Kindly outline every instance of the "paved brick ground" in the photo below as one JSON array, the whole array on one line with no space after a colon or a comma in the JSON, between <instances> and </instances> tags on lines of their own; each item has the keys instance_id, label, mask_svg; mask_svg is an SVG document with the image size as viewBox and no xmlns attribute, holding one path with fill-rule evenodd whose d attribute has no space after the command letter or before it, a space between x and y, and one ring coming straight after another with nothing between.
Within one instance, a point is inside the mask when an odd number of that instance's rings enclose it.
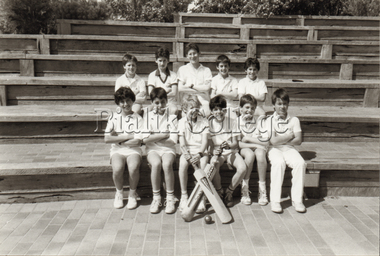
<instances>
[{"instance_id":1,"label":"paved brick ground","mask_svg":"<svg viewBox=\"0 0 380 256\"><path fill-rule=\"evenodd\" d=\"M0 255L7 255L379 255L379 198L340 197L306 201L307 213L302 215L294 211L288 200L283 201L284 214L271 213L269 206L262 207L256 204L247 206L237 203L231 210L235 221L230 224L221 224L215 214L210 211L213 218L216 222L210 225L205 224L200 214L190 224L183 221L179 212L168 216L163 211L155 215L149 213L149 199L143 199L136 210L112 209L112 200L91 200L56 202L29 204L0 204Z\"/></svg>"}]
</instances>

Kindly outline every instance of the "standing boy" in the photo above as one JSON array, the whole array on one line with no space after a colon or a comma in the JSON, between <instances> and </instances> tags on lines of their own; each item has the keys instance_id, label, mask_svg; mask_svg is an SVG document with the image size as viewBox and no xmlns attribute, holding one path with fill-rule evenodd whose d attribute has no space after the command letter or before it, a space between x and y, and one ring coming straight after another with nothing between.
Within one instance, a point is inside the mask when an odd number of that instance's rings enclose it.
<instances>
[{"instance_id":1,"label":"standing boy","mask_svg":"<svg viewBox=\"0 0 380 256\"><path fill-rule=\"evenodd\" d=\"M241 182L247 170L245 162L239 153L238 154L237 130L233 128L234 123L226 114L226 106L227 104L225 99L221 94L211 99L210 106L212 116L209 119L209 126L211 139L209 141L213 154L218 154L219 148L223 149L222 155L219 157L218 162L220 162L216 165L217 171L213 180L216 189L220 195L223 193L220 174L219 171L224 162L226 162L230 165L236 168L236 172L233 176L230 184L226 190L224 200L226 205L229 207L233 207L233 191Z\"/></svg>"},{"instance_id":2,"label":"standing boy","mask_svg":"<svg viewBox=\"0 0 380 256\"><path fill-rule=\"evenodd\" d=\"M271 145L268 153L268 157L271 164L271 177L270 192L271 210L276 213L282 213L282 208L280 203L283 180L286 166L287 165L292 168L292 181L291 194L292 204L297 212L304 213L306 209L303 203L303 196L304 180L306 168L306 163L294 146L302 144L302 132L299 119L288 114L289 96L286 90L279 88L272 94L272 102L275 112L267 121L269 131L270 128L271 134L270 143Z\"/></svg>"},{"instance_id":3,"label":"standing boy","mask_svg":"<svg viewBox=\"0 0 380 256\"><path fill-rule=\"evenodd\" d=\"M157 69L149 74L148 81L148 88L149 94L155 88L160 87L166 90L168 101L168 106L170 110L173 115L177 110L177 101L178 81L177 76L175 72L169 70L168 66L169 62L170 54L169 50L166 48L159 48L155 53L156 63L158 67Z\"/></svg>"},{"instance_id":4,"label":"standing boy","mask_svg":"<svg viewBox=\"0 0 380 256\"><path fill-rule=\"evenodd\" d=\"M219 55L216 60L216 67L218 71L218 74L212 78L211 87L211 98L212 98L219 94L223 95L227 101L227 107L232 108L237 108L238 104L238 83L237 79L229 75L229 71L231 63L230 59L225 55Z\"/></svg>"},{"instance_id":5,"label":"standing boy","mask_svg":"<svg viewBox=\"0 0 380 256\"><path fill-rule=\"evenodd\" d=\"M199 63L200 52L199 47L195 44L191 43L186 46L186 56L190 62L185 65L180 67L178 71L178 77L179 79L178 84L180 95L180 101L187 100L187 96L190 94L196 94L207 117L210 113L209 105L210 95L210 88L211 84L212 76L211 70Z\"/></svg>"},{"instance_id":6,"label":"standing boy","mask_svg":"<svg viewBox=\"0 0 380 256\"><path fill-rule=\"evenodd\" d=\"M135 100L135 96L131 89L126 87L121 87L116 92L114 96L116 104L122 112L115 112L108 121L105 133L105 143L113 143L110 151L110 155L113 173L113 179L116 189L114 204L115 208L123 208L123 177L126 165L128 166L129 176L129 182L130 188L127 207L129 209L133 209L137 207L137 201L139 198L136 192L137 185L139 180L139 169L141 161L141 132L143 125L143 121L141 117L132 111L132 107Z\"/></svg>"},{"instance_id":7,"label":"standing boy","mask_svg":"<svg viewBox=\"0 0 380 256\"><path fill-rule=\"evenodd\" d=\"M142 114L142 104L145 100L146 96L146 90L145 81L141 77L136 74L137 66L137 60L135 56L129 54L125 54L122 59L122 62L125 73L116 80L115 87L115 92L121 87L127 87L131 89L134 93L136 97L136 102L132 108L134 112L140 115Z\"/></svg>"},{"instance_id":8,"label":"standing boy","mask_svg":"<svg viewBox=\"0 0 380 256\"><path fill-rule=\"evenodd\" d=\"M144 115L144 124L143 141L146 145L147 157L148 162L151 166L151 178L153 193L153 200L150 209L150 213L157 213L160 211L161 201L161 196L160 192L161 184L161 166L164 173L167 194L165 203L166 205L165 212L169 214L176 212L175 211L174 182L173 163L176 157L175 144L176 146L178 138L177 129L177 117L174 115L170 115L167 108L167 95L165 90L159 87L152 90L150 94L150 98L152 102L153 110Z\"/></svg>"},{"instance_id":9,"label":"standing boy","mask_svg":"<svg viewBox=\"0 0 380 256\"><path fill-rule=\"evenodd\" d=\"M245 94L251 94L255 98L258 103L256 110L255 115L265 115L265 112L262 106L264 104L268 91L264 81L258 78L258 73L260 69L260 64L258 60L254 58L248 58L245 62L244 67L245 73L246 71L247 76L239 81L238 88L239 99Z\"/></svg>"}]
</instances>

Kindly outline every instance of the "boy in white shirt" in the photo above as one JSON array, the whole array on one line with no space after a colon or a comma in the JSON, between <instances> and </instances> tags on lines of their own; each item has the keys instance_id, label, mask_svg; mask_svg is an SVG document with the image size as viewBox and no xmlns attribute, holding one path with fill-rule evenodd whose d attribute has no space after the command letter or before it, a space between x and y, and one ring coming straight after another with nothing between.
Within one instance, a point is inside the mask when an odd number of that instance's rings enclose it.
<instances>
[{"instance_id":1,"label":"boy in white shirt","mask_svg":"<svg viewBox=\"0 0 380 256\"><path fill-rule=\"evenodd\" d=\"M211 99L210 103L210 107L212 115L209 119L210 138L209 141L213 155L218 154L219 148L223 149L222 155L218 159L218 163L216 166L217 172L215 175L213 182L219 195L223 193L220 174L219 171L224 162L236 168L236 171L232 178L230 185L226 190L224 201L228 208L234 206L233 199L233 191L241 182L246 172L247 168L245 163L238 151L238 144L237 137L239 133L235 126L237 122L233 122L232 119L226 116L226 106L227 104L225 99L221 94Z\"/></svg>"},{"instance_id":2,"label":"boy in white shirt","mask_svg":"<svg viewBox=\"0 0 380 256\"><path fill-rule=\"evenodd\" d=\"M227 101L227 107L233 109L238 107L238 83L237 79L229 75L229 70L231 63L230 59L225 55L219 55L216 60L216 67L218 71L219 71L217 75L212 78L211 85L211 98L212 98L219 94L223 95Z\"/></svg>"},{"instance_id":3,"label":"boy in white shirt","mask_svg":"<svg viewBox=\"0 0 380 256\"><path fill-rule=\"evenodd\" d=\"M275 111L273 115L268 118L267 123L267 127L268 131L271 131L270 138L270 146L268 154L268 157L271 164L271 177L270 192L271 210L276 213L282 213L282 208L280 203L282 186L286 165L292 168L292 181L291 194L292 204L297 212L304 213L306 209L303 203L303 196L304 180L306 169L306 163L294 146L302 144L302 132L299 119L288 114L289 96L286 90L279 88L272 94L272 102Z\"/></svg>"},{"instance_id":4,"label":"boy in white shirt","mask_svg":"<svg viewBox=\"0 0 380 256\"><path fill-rule=\"evenodd\" d=\"M169 50L166 48L159 48L155 54L156 61L158 68L154 71L149 74L148 81L148 90L149 94L155 88L159 87L164 88L167 93L168 101L168 106L171 113L175 114L177 110L177 99L178 83L178 79L176 73L170 70L169 70L168 66L169 62L170 54Z\"/></svg>"},{"instance_id":5,"label":"boy in white shirt","mask_svg":"<svg viewBox=\"0 0 380 256\"><path fill-rule=\"evenodd\" d=\"M161 166L164 173L167 194L165 203L166 205L165 212L170 214L175 212L175 205L176 199L174 196L174 181L173 164L176 158L176 153L175 146L177 143L178 138L177 123L177 116L169 114L167 107L167 95L165 90L159 87L152 90L150 94L150 98L152 102L153 110L144 115L144 131L142 137L146 146L147 156L147 160L151 167L151 178L153 193L153 200L150 209L150 213L157 213L160 211L161 201L161 196L160 192L161 184Z\"/></svg>"},{"instance_id":6,"label":"boy in white shirt","mask_svg":"<svg viewBox=\"0 0 380 256\"><path fill-rule=\"evenodd\" d=\"M199 47L195 44L191 43L186 46L186 56L190 62L185 65L180 67L178 71L178 85L180 101L181 102L187 99L187 95L192 94L196 94L201 104L206 116L210 114L209 104L210 96L210 91L212 76L211 70L199 63L200 52Z\"/></svg>"},{"instance_id":7,"label":"boy in white shirt","mask_svg":"<svg viewBox=\"0 0 380 256\"><path fill-rule=\"evenodd\" d=\"M200 104L199 99L195 96L190 99L182 103L182 109L185 116L181 118L178 125L179 135L179 140L182 153L179 162L179 175L181 190L180 211L186 206L188 197L187 191L188 171L189 164L199 165L201 169L204 169L208 162L208 156L207 152L209 131L207 119L199 112ZM206 209L205 200L202 200L197 209L197 213L204 212Z\"/></svg>"},{"instance_id":8,"label":"boy in white shirt","mask_svg":"<svg viewBox=\"0 0 380 256\"><path fill-rule=\"evenodd\" d=\"M136 101L132 109L136 113L140 115L142 114L142 106L141 104L145 101L146 97L146 90L145 81L140 77L136 74L137 66L137 58L134 56L129 54L125 54L122 59L122 62L125 73L116 80L115 87L115 92L121 87L129 87L134 93L136 97Z\"/></svg>"},{"instance_id":9,"label":"boy in white shirt","mask_svg":"<svg viewBox=\"0 0 380 256\"><path fill-rule=\"evenodd\" d=\"M115 102L119 107L120 112L113 113L108 121L105 133L105 143L113 143L110 152L110 157L113 173L113 179L116 189L114 204L114 208L121 208L124 206L123 201L123 177L126 165L128 166L129 176L129 182L130 188L127 207L129 209L133 209L137 207L137 200L139 200L136 190L139 179L139 170L141 162L141 157L142 153L141 148L141 133L143 126L143 121L140 115L137 114L132 111L133 104L135 100L135 96L131 89L126 87L120 87L115 94Z\"/></svg>"},{"instance_id":10,"label":"boy in white shirt","mask_svg":"<svg viewBox=\"0 0 380 256\"><path fill-rule=\"evenodd\" d=\"M262 127L263 125L265 129L265 121L262 126L263 116L259 117L256 121L253 115L257 105L255 98L249 94L245 94L240 99L240 115L238 118L238 126L241 133L239 139L240 154L244 159L247 166L247 172L242 181L242 195L241 202L246 205L250 205L252 203L249 194L249 181L255 159L257 160L257 168L259 179L259 186L258 203L263 206L268 204L266 189L266 177L267 163L266 156L268 149L269 142L268 135Z\"/></svg>"},{"instance_id":11,"label":"boy in white shirt","mask_svg":"<svg viewBox=\"0 0 380 256\"><path fill-rule=\"evenodd\" d=\"M245 62L244 69L247 74L247 76L239 81L238 88L239 99L245 94L251 94L255 98L258 103L255 113L256 116L265 115L265 112L262 106L264 104L268 91L264 81L258 78L257 76L260 69L260 64L258 60L254 58L248 58Z\"/></svg>"}]
</instances>

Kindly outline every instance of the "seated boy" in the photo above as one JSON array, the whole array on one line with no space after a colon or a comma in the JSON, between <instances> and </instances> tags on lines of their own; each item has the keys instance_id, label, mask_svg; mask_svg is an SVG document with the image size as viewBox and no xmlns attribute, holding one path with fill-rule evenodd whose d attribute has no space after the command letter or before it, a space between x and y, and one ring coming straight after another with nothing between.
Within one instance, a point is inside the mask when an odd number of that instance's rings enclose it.
<instances>
[{"instance_id":1,"label":"seated boy","mask_svg":"<svg viewBox=\"0 0 380 256\"><path fill-rule=\"evenodd\" d=\"M140 77L136 74L137 66L137 60L135 56L129 54L125 54L122 59L122 62L125 73L116 80L115 87L115 92L121 87L129 87L134 93L136 97L136 101L132 109L136 114L142 115L142 104L145 100L146 96L146 90L145 81Z\"/></svg>"},{"instance_id":2,"label":"seated boy","mask_svg":"<svg viewBox=\"0 0 380 256\"><path fill-rule=\"evenodd\" d=\"M177 76L175 72L169 70L168 66L169 62L170 54L169 50L165 48L159 48L155 54L156 61L158 69L150 73L148 79L148 88L149 94L155 88L159 87L164 88L167 93L168 101L168 106L171 113L175 114L177 110L177 101L178 81Z\"/></svg>"},{"instance_id":3,"label":"seated boy","mask_svg":"<svg viewBox=\"0 0 380 256\"><path fill-rule=\"evenodd\" d=\"M141 117L132 111L133 104L135 100L135 96L131 89L126 87L121 87L116 92L114 96L116 103L121 111L113 114L108 121L105 133L105 143L113 143L110 151L110 155L113 173L113 179L116 189L116 193L114 203L115 208L123 208L123 177L126 165L128 166L129 176L129 182L130 188L127 207L129 209L133 209L137 207L137 201L139 198L136 192L137 185L139 180L139 169L141 161L141 157L142 153L141 148L141 131L143 127L143 121Z\"/></svg>"},{"instance_id":4,"label":"seated boy","mask_svg":"<svg viewBox=\"0 0 380 256\"><path fill-rule=\"evenodd\" d=\"M269 141L266 134L261 133L260 131L265 131L261 127L261 119L255 120L253 115L257 105L255 98L249 94L245 94L240 99L240 115L238 118L238 125L240 133L239 140L240 154L244 159L247 166L247 172L242 182L242 195L241 202L247 205L251 205L251 199L249 195L249 181L255 159L257 160L257 167L259 179L259 186L258 203L263 206L268 204L266 189L266 176L267 162L266 157Z\"/></svg>"},{"instance_id":5,"label":"seated boy","mask_svg":"<svg viewBox=\"0 0 380 256\"><path fill-rule=\"evenodd\" d=\"M144 131L142 135L146 147L147 155L147 160L151 167L151 178L153 193L153 200L150 209L151 214L160 212L161 200L160 190L161 186L161 166L164 173L167 194L165 203L166 205L165 212L169 214L176 212L175 211L174 182L173 163L176 157L175 144L176 146L178 138L177 125L177 117L174 115L169 115L167 108L167 95L165 90L159 87L152 90L150 94L150 98L152 102L153 110L144 115Z\"/></svg>"},{"instance_id":6,"label":"seated boy","mask_svg":"<svg viewBox=\"0 0 380 256\"><path fill-rule=\"evenodd\" d=\"M208 156L207 152L209 131L208 126L208 120L199 112L200 104L199 99L195 96L182 103L182 109L185 116L181 118L178 124L179 136L179 140L182 153L179 162L179 177L181 189L180 211L186 206L188 197L187 191L188 171L189 164L197 165L204 169L208 162ZM206 211L205 200L202 200L198 207L197 213Z\"/></svg>"},{"instance_id":7,"label":"seated boy","mask_svg":"<svg viewBox=\"0 0 380 256\"><path fill-rule=\"evenodd\" d=\"M275 112L267 121L267 128L271 130L270 145L268 156L271 166L271 177L270 192L271 210L276 213L282 213L282 208L280 203L283 180L286 167L286 165L292 168L292 181L291 194L292 204L297 212L305 213L306 209L303 203L303 196L304 180L306 168L306 163L294 146L302 144L302 132L299 119L288 114L289 96L286 90L279 88L272 94L272 102Z\"/></svg>"},{"instance_id":8,"label":"seated boy","mask_svg":"<svg viewBox=\"0 0 380 256\"><path fill-rule=\"evenodd\" d=\"M222 155L219 158L216 167L218 171L215 175L213 182L220 196L223 192L219 170L225 161L230 165L236 168L236 173L233 175L232 180L229 186L226 190L224 201L228 207L233 207L233 196L232 194L234 190L241 182L246 172L247 168L245 163L238 151L238 145L237 138L238 132L231 126L236 125L230 118L226 116L226 107L227 103L225 99L222 95L218 95L210 100L210 107L212 116L210 116L209 121L210 136L211 138L209 141L213 155L218 154L220 149L223 149Z\"/></svg>"},{"instance_id":9,"label":"seated boy","mask_svg":"<svg viewBox=\"0 0 380 256\"><path fill-rule=\"evenodd\" d=\"M239 99L245 94L250 94L257 100L258 104L255 115L265 115L265 112L262 106L264 104L268 91L264 81L258 78L258 73L260 69L260 64L258 60L254 58L248 58L245 62L244 67L245 73L246 71L247 76L239 81L238 88Z\"/></svg>"},{"instance_id":10,"label":"seated boy","mask_svg":"<svg viewBox=\"0 0 380 256\"><path fill-rule=\"evenodd\" d=\"M182 102L184 97L185 99L187 94L193 94L197 95L206 116L210 114L209 106L210 94L210 87L212 78L212 74L210 69L200 64L199 60L200 52L199 47L195 44L191 43L186 46L186 56L190 62L185 65L180 67L178 71L178 87L180 94L180 101Z\"/></svg>"},{"instance_id":11,"label":"seated boy","mask_svg":"<svg viewBox=\"0 0 380 256\"><path fill-rule=\"evenodd\" d=\"M230 59L225 55L221 55L217 57L216 63L216 67L218 71L219 71L217 75L212 78L211 85L211 99L217 95L221 94L226 98L227 102L227 108L238 108L238 83L237 79L229 75L229 70L231 63Z\"/></svg>"}]
</instances>

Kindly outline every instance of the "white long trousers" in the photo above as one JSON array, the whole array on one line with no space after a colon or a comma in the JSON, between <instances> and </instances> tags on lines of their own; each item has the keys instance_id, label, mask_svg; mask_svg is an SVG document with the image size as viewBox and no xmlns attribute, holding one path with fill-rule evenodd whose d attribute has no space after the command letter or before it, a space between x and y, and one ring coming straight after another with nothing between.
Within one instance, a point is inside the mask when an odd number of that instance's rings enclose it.
<instances>
[{"instance_id":1,"label":"white long trousers","mask_svg":"<svg viewBox=\"0 0 380 256\"><path fill-rule=\"evenodd\" d=\"M297 150L293 148L285 151L275 148L271 148L268 153L268 157L271 164L271 168L270 197L270 202L280 202L281 196L282 187L286 166L287 164L292 170L292 181L291 193L292 201L298 202L302 202L303 196L304 181L306 168L306 164L304 160Z\"/></svg>"}]
</instances>

